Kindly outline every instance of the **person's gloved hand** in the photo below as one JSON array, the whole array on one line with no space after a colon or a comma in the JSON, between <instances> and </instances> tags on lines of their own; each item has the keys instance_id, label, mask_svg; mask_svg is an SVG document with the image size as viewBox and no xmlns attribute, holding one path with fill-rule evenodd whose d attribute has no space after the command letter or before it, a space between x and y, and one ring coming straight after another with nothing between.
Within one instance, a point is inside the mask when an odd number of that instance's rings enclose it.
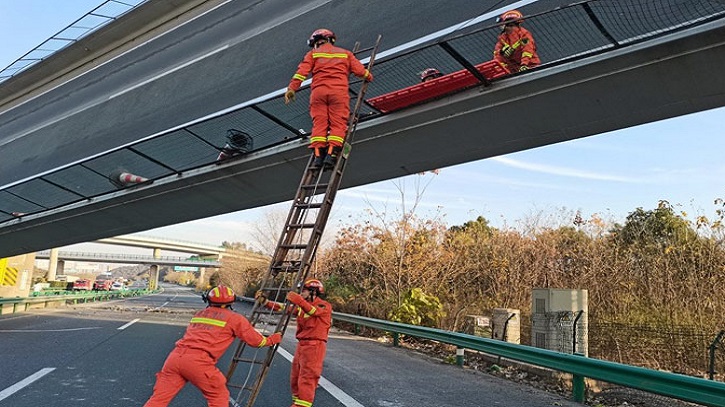
<instances>
[{"instance_id":1,"label":"person's gloved hand","mask_svg":"<svg viewBox=\"0 0 725 407\"><path fill-rule=\"evenodd\" d=\"M367 82L372 82L373 80L373 74L371 72L367 71L368 75L363 79Z\"/></svg>"},{"instance_id":2,"label":"person's gloved hand","mask_svg":"<svg viewBox=\"0 0 725 407\"><path fill-rule=\"evenodd\" d=\"M299 294L295 292L289 292L286 297L287 300L296 305L300 305L304 303L304 298Z\"/></svg>"},{"instance_id":3,"label":"person's gloved hand","mask_svg":"<svg viewBox=\"0 0 725 407\"><path fill-rule=\"evenodd\" d=\"M286 105L295 100L295 91L291 89L289 89L285 92L284 96L284 100Z\"/></svg>"},{"instance_id":4,"label":"person's gloved hand","mask_svg":"<svg viewBox=\"0 0 725 407\"><path fill-rule=\"evenodd\" d=\"M275 333L271 335L266 338L267 340L266 345L271 347L277 344L281 343L282 337L281 333L279 332L275 332Z\"/></svg>"},{"instance_id":5,"label":"person's gloved hand","mask_svg":"<svg viewBox=\"0 0 725 407\"><path fill-rule=\"evenodd\" d=\"M263 306L267 304L268 300L267 298L261 290L260 290L255 293L255 301L261 306Z\"/></svg>"},{"instance_id":6,"label":"person's gloved hand","mask_svg":"<svg viewBox=\"0 0 725 407\"><path fill-rule=\"evenodd\" d=\"M519 68L519 72L521 72L525 71L529 69L529 67L525 65L523 65Z\"/></svg>"},{"instance_id":7,"label":"person's gloved hand","mask_svg":"<svg viewBox=\"0 0 725 407\"><path fill-rule=\"evenodd\" d=\"M504 45L501 49L500 51L501 55L502 55L508 58L512 56L515 50L515 49L508 45Z\"/></svg>"}]
</instances>

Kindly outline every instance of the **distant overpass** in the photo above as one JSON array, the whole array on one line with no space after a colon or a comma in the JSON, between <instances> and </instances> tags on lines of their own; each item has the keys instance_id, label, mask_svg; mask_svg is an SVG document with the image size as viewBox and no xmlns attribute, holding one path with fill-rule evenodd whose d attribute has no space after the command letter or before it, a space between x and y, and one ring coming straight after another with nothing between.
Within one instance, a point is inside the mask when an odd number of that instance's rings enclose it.
<instances>
[{"instance_id":1,"label":"distant overpass","mask_svg":"<svg viewBox=\"0 0 725 407\"><path fill-rule=\"evenodd\" d=\"M133 235L122 235L98 240L94 243L100 243L116 245L156 249L195 254L202 257L213 257L220 260L226 252L225 248L208 244L174 240L161 237L152 237Z\"/></svg>"},{"instance_id":2,"label":"distant overpass","mask_svg":"<svg viewBox=\"0 0 725 407\"><path fill-rule=\"evenodd\" d=\"M225 248L206 244L155 237L124 235L99 240L94 243L98 243L147 248L153 249L153 255L141 255L77 252L62 252L57 249L36 252L36 259L49 259L48 279L53 281L58 273L62 273L65 261L80 261L102 263L143 264L151 265L155 280L158 276L157 266L178 266L199 267L202 272L206 268L218 268L222 266L221 259L225 257L232 257L244 260L258 262L266 262L270 260L266 255L243 251L227 251ZM184 252L192 254L199 258L161 256L161 249L176 252Z\"/></svg>"},{"instance_id":3,"label":"distant overpass","mask_svg":"<svg viewBox=\"0 0 725 407\"><path fill-rule=\"evenodd\" d=\"M179 266L209 268L218 268L222 264L217 260L208 260L196 259L185 257L178 257L168 256L156 257L144 255L116 254L102 253L93 253L58 251L57 260L64 261L77 261L101 263L136 264L167 266ZM36 253L36 260L50 260L51 256L51 251L42 251Z\"/></svg>"}]
</instances>

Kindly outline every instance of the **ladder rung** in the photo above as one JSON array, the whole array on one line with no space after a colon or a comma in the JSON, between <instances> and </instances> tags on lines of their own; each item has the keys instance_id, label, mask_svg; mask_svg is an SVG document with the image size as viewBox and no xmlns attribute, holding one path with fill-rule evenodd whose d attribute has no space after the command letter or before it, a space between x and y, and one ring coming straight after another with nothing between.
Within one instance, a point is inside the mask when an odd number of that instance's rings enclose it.
<instances>
[{"instance_id":1,"label":"ladder rung","mask_svg":"<svg viewBox=\"0 0 725 407\"><path fill-rule=\"evenodd\" d=\"M295 262L286 263L284 262L277 264L271 266L272 269L292 269L292 268L296 269L300 267L302 262L298 261L293 261Z\"/></svg>"},{"instance_id":2,"label":"ladder rung","mask_svg":"<svg viewBox=\"0 0 725 407\"><path fill-rule=\"evenodd\" d=\"M328 183L322 183L318 184L312 184L302 185L301 189L310 190L318 189L321 190L326 189L328 185Z\"/></svg>"},{"instance_id":3,"label":"ladder rung","mask_svg":"<svg viewBox=\"0 0 725 407\"><path fill-rule=\"evenodd\" d=\"M228 386L233 388L245 390L250 391L251 391L255 388L248 386L246 386L238 384L227 383Z\"/></svg>"},{"instance_id":4,"label":"ladder rung","mask_svg":"<svg viewBox=\"0 0 725 407\"><path fill-rule=\"evenodd\" d=\"M294 204L295 207L300 208L307 208L311 209L320 208L323 206L324 202L313 202L309 203L303 202L298 202Z\"/></svg>"},{"instance_id":5,"label":"ladder rung","mask_svg":"<svg viewBox=\"0 0 725 407\"><path fill-rule=\"evenodd\" d=\"M264 362L265 361L254 360L256 359L237 358L233 358L233 361L239 363L237 362L242 362L254 364L263 364Z\"/></svg>"},{"instance_id":6,"label":"ladder rung","mask_svg":"<svg viewBox=\"0 0 725 407\"><path fill-rule=\"evenodd\" d=\"M300 267L301 266L291 267L276 266L271 268L274 271L281 272L279 271L284 272L295 273L299 271Z\"/></svg>"},{"instance_id":7,"label":"ladder rung","mask_svg":"<svg viewBox=\"0 0 725 407\"><path fill-rule=\"evenodd\" d=\"M299 223L295 224L289 224L289 227L292 228L298 229L311 228L315 227L315 223Z\"/></svg>"},{"instance_id":8,"label":"ladder rung","mask_svg":"<svg viewBox=\"0 0 725 407\"><path fill-rule=\"evenodd\" d=\"M306 244L283 244L278 247L286 249L292 249L294 250L299 249L303 249L307 248L308 245Z\"/></svg>"}]
</instances>

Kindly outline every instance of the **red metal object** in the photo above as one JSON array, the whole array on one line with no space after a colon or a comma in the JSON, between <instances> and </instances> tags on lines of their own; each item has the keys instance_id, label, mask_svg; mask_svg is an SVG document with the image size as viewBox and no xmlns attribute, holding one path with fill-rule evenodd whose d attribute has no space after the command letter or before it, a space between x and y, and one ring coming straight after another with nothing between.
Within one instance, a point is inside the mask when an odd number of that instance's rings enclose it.
<instances>
[{"instance_id":1,"label":"red metal object","mask_svg":"<svg viewBox=\"0 0 725 407\"><path fill-rule=\"evenodd\" d=\"M387 113L443 96L481 83L470 71L464 69L402 89L368 99L367 102L372 106L383 113ZM497 61L491 60L474 66L480 73L489 80L503 76L508 74L505 68Z\"/></svg>"}]
</instances>

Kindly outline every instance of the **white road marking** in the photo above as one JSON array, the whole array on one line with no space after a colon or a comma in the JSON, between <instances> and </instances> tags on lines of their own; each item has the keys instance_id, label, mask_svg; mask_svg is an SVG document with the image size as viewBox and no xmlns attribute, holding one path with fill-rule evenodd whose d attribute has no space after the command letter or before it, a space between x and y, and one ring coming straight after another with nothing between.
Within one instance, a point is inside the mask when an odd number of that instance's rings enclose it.
<instances>
[{"instance_id":1,"label":"white road marking","mask_svg":"<svg viewBox=\"0 0 725 407\"><path fill-rule=\"evenodd\" d=\"M0 330L0 333L23 333L52 332L66 332L75 331L88 330L99 329L102 327L83 327L79 328L75 328L55 329L39 329L17 330Z\"/></svg>"},{"instance_id":2,"label":"white road marking","mask_svg":"<svg viewBox=\"0 0 725 407\"><path fill-rule=\"evenodd\" d=\"M1 391L0 392L0 401L8 397L41 378L47 374L55 370L55 368L44 368L39 371L15 384Z\"/></svg>"},{"instance_id":3,"label":"white road marking","mask_svg":"<svg viewBox=\"0 0 725 407\"><path fill-rule=\"evenodd\" d=\"M322 376L319 381L319 385L323 388L346 407L364 407L364 406L342 390L329 381ZM277 348L277 353L281 355L286 359L291 362L294 356L285 350L281 346Z\"/></svg>"},{"instance_id":4,"label":"white road marking","mask_svg":"<svg viewBox=\"0 0 725 407\"><path fill-rule=\"evenodd\" d=\"M119 330L123 330L128 327L137 322L141 319L139 318L133 320L118 328L116 329Z\"/></svg>"}]
</instances>

